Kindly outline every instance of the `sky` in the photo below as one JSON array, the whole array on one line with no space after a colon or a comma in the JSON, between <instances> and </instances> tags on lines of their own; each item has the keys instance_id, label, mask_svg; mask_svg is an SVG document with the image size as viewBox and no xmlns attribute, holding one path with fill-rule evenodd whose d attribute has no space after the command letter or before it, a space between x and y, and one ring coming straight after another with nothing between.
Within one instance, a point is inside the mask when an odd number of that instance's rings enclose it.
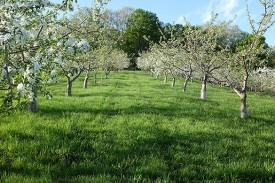
<instances>
[{"instance_id":1,"label":"sky","mask_svg":"<svg viewBox=\"0 0 275 183\"><path fill-rule=\"evenodd\" d=\"M184 17L193 25L200 25L207 21L211 16L211 12L215 12L219 14L218 19L221 20L225 20L225 21L234 19L232 25L237 25L244 31L251 33L246 8L246 0L111 0L107 5L107 9L117 10L122 8L126 6L136 8L140 8L154 13L158 16L159 20L165 23L177 23L184 24ZM248 4L252 19L258 20L263 12L263 9L258 0L248 0ZM267 43L271 46L275 46L275 24L273 27L267 31L265 35ZM78 0L78 5L82 7L86 6L91 7L93 0ZM54 1L58 3L58 0Z\"/></svg>"}]
</instances>

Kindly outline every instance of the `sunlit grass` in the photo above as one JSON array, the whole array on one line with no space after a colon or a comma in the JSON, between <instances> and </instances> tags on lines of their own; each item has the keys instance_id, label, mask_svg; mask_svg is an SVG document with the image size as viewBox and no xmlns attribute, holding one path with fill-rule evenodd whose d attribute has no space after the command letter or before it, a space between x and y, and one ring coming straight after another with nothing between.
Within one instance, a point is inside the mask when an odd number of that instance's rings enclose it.
<instances>
[{"instance_id":1,"label":"sunlit grass","mask_svg":"<svg viewBox=\"0 0 275 183\"><path fill-rule=\"evenodd\" d=\"M189 84L187 93L181 93L181 80L179 79L175 88L166 85L160 80L155 79L143 72L124 71L111 74L110 79L104 80L96 85L90 84L89 89L82 89L82 79L74 83L72 97L65 97L65 82L51 86L55 93L54 99L50 100L39 98L39 113L31 114L25 111L16 111L10 116L1 117L0 128L0 182L164 182L275 182L275 121L274 117L275 105L274 96L259 94L249 93L248 103L251 115L249 119L244 120L239 118L239 108L240 102L238 96L228 88L220 88L210 84L208 88L208 99L204 101L199 100L200 83L196 81Z\"/></svg>"}]
</instances>

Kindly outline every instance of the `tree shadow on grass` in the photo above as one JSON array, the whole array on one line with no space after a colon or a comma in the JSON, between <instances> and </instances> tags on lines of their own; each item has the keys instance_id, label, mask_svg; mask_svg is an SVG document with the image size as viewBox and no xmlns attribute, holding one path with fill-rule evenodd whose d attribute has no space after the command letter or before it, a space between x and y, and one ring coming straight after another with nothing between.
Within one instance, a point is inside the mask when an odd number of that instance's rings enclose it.
<instances>
[{"instance_id":1,"label":"tree shadow on grass","mask_svg":"<svg viewBox=\"0 0 275 183\"><path fill-rule=\"evenodd\" d=\"M17 167L0 165L1 171L10 174L22 174L26 176L37 177L48 171L53 182L69 182L76 179L81 176L91 178L109 176L116 182L132 182L135 177L139 177L139 182L147 182L160 180L164 180L172 182L198 182L210 180L215 181L229 182L236 181L244 182L263 181L262 182L275 180L275 174L271 172L267 172L260 164L270 161L271 156L259 161L258 156L248 157L244 152L245 148L239 144L245 139L234 134L226 134L222 132L203 132L205 131L179 133L170 131L157 126L153 127L143 126L131 126L123 127L119 130L111 129L88 129L81 125L73 123L68 130L55 127L45 127L40 129L39 133L48 133L47 137L37 140L30 138L24 134L19 138L23 141L30 142L35 145L30 146L23 152L14 152L14 154L20 155L27 160L26 167ZM250 159L250 163L242 163L243 158ZM224 142L228 141L235 142L228 147ZM37 171L38 167L43 169L41 173ZM226 167L233 164L237 167ZM32 162L34 166L28 167ZM257 149L250 149L256 152Z\"/></svg>"},{"instance_id":2,"label":"tree shadow on grass","mask_svg":"<svg viewBox=\"0 0 275 183\"><path fill-rule=\"evenodd\" d=\"M61 117L65 114L76 113L85 113L93 115L105 115L110 117L123 114L124 115L152 114L161 115L167 117L190 118L200 121L200 120L204 121L210 118L221 119L228 118L227 114L239 114L234 110L230 110L224 111L220 108L220 103L216 101L210 100L206 100L206 101L195 98L178 96L178 97L168 95L167 97L171 97L176 98L173 100L167 100L164 96L157 99L148 94L144 93L138 95L134 94L124 94L116 92L98 92L94 93L79 94L78 97L82 98L91 96L96 97L101 97L105 100L99 105L105 106L99 108L96 106L92 107L88 105L79 107L65 106L60 107L52 106L40 106L39 114L43 116ZM128 99L131 106L125 108L119 107L112 104L118 104L122 99L123 101L125 96L127 101ZM190 104L196 103L195 107ZM179 106L179 104L182 100L182 105ZM138 101L141 100L141 103Z\"/></svg>"},{"instance_id":3,"label":"tree shadow on grass","mask_svg":"<svg viewBox=\"0 0 275 183\"><path fill-rule=\"evenodd\" d=\"M119 107L115 108L112 106L108 106L100 108L101 109L95 108L90 108L86 106L82 106L81 108L68 107L56 108L58 107L41 106L39 111L39 115L44 116L55 118L57 117L61 118L65 115L76 114L90 114L91 116L102 115L109 117L117 116L122 115L135 116L140 114L157 115L161 115L164 117L172 118L175 117L184 119L187 118L191 118L198 121L206 121L210 119L215 120L221 120L226 119L230 120L232 118L225 115L223 110L219 109L216 109L209 112L209 108L197 108L195 109L189 106L180 107L174 106L161 107L157 107L154 105L150 105L141 104L137 105L124 108ZM233 110L231 111L227 111L227 113L233 114L238 112Z\"/></svg>"},{"instance_id":4,"label":"tree shadow on grass","mask_svg":"<svg viewBox=\"0 0 275 183\"><path fill-rule=\"evenodd\" d=\"M96 92L92 93L89 93L79 94L74 97L81 97L79 98L86 97L109 97L114 98L123 97L127 97L131 98L132 97L136 97L136 95L132 94L122 94L118 93L104 92Z\"/></svg>"},{"instance_id":5,"label":"tree shadow on grass","mask_svg":"<svg viewBox=\"0 0 275 183\"><path fill-rule=\"evenodd\" d=\"M268 119L261 117L256 116L252 116L248 118L251 123L260 122L263 124L261 125L267 126L271 126L275 124L275 118L274 120Z\"/></svg>"}]
</instances>

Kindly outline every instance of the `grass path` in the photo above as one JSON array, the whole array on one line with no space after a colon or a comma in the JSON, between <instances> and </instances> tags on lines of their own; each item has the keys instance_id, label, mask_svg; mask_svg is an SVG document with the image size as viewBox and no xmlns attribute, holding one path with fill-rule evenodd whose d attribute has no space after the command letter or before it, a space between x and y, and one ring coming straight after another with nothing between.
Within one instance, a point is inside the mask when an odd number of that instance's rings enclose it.
<instances>
[{"instance_id":1,"label":"grass path","mask_svg":"<svg viewBox=\"0 0 275 183\"><path fill-rule=\"evenodd\" d=\"M0 126L0 182L124 182L267 182L275 182L275 103L274 96L250 93L248 101L252 117L246 120L239 119L239 99L230 89L223 89L210 85L208 89L208 100L204 101L199 100L200 83L194 82L189 84L187 93L182 93L180 89L180 81L178 81L176 88L172 88L142 72L125 71L111 74L110 79L104 80L96 86L91 86L87 89L82 89L82 78L73 87L73 97L64 97L65 82L61 82L57 85L51 86L55 94L52 100L39 99L39 112L35 114L17 111L10 116L1 117Z\"/></svg>"}]
</instances>

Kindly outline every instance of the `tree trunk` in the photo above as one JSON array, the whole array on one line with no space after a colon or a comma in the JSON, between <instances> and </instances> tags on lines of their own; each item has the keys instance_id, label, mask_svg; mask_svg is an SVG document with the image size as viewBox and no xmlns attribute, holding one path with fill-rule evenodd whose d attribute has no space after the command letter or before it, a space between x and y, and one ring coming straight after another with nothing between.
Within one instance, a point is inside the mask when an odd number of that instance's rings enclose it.
<instances>
[{"instance_id":1,"label":"tree trunk","mask_svg":"<svg viewBox=\"0 0 275 183\"><path fill-rule=\"evenodd\" d=\"M208 78L206 74L205 74L203 78L201 92L201 99L204 100L206 99L206 95L207 81Z\"/></svg>"},{"instance_id":2,"label":"tree trunk","mask_svg":"<svg viewBox=\"0 0 275 183\"><path fill-rule=\"evenodd\" d=\"M189 76L187 77L186 77L183 85L182 92L186 92L187 88L187 85L190 79L190 76Z\"/></svg>"},{"instance_id":3,"label":"tree trunk","mask_svg":"<svg viewBox=\"0 0 275 183\"><path fill-rule=\"evenodd\" d=\"M72 95L72 82L68 76L67 79L67 89L65 95L65 96L69 96L68 97Z\"/></svg>"},{"instance_id":4,"label":"tree trunk","mask_svg":"<svg viewBox=\"0 0 275 183\"><path fill-rule=\"evenodd\" d=\"M8 52L5 47L5 59L4 57L5 61L5 68L6 76L8 87L8 88L10 95L9 101L7 101L7 105L10 106L14 105L13 104L13 98L14 94L13 87L13 83L12 83L10 74L9 69L8 69L10 65Z\"/></svg>"},{"instance_id":5,"label":"tree trunk","mask_svg":"<svg viewBox=\"0 0 275 183\"><path fill-rule=\"evenodd\" d=\"M182 91L185 92L186 92L187 88L187 85L191 78L193 70L192 72L192 70L190 66L190 70L187 76L186 77L184 82Z\"/></svg>"},{"instance_id":6,"label":"tree trunk","mask_svg":"<svg viewBox=\"0 0 275 183\"><path fill-rule=\"evenodd\" d=\"M249 74L247 73L244 77L244 79L241 93L239 95L241 99L241 107L240 112L241 118L245 118L248 117L246 101L247 101L247 83Z\"/></svg>"},{"instance_id":7,"label":"tree trunk","mask_svg":"<svg viewBox=\"0 0 275 183\"><path fill-rule=\"evenodd\" d=\"M80 71L76 74L78 75L75 75L71 80L71 77L67 75L66 74L67 82L67 89L65 95L66 96L71 96L72 94L72 85L75 80L81 75L82 71L83 70L78 70Z\"/></svg>"},{"instance_id":8,"label":"tree trunk","mask_svg":"<svg viewBox=\"0 0 275 183\"><path fill-rule=\"evenodd\" d=\"M164 84L168 83L167 82L168 73L166 72L164 72L165 77L164 78Z\"/></svg>"},{"instance_id":9,"label":"tree trunk","mask_svg":"<svg viewBox=\"0 0 275 183\"><path fill-rule=\"evenodd\" d=\"M235 88L234 89L234 90L239 96L241 100L240 116L241 118L245 118L248 117L247 106L247 87L248 75L247 73L244 77L244 79L242 89L241 91Z\"/></svg>"},{"instance_id":10,"label":"tree trunk","mask_svg":"<svg viewBox=\"0 0 275 183\"><path fill-rule=\"evenodd\" d=\"M37 96L37 88L35 84L33 87L32 85L32 93L29 94L30 107L29 109L31 113L34 113L38 111L38 107Z\"/></svg>"},{"instance_id":11,"label":"tree trunk","mask_svg":"<svg viewBox=\"0 0 275 183\"><path fill-rule=\"evenodd\" d=\"M247 101L247 95L245 91L243 94L242 92L241 101L241 108L240 112L241 118L245 118L248 117L247 110L246 99Z\"/></svg>"},{"instance_id":12,"label":"tree trunk","mask_svg":"<svg viewBox=\"0 0 275 183\"><path fill-rule=\"evenodd\" d=\"M155 77L156 79L160 79L160 75L158 74L156 74Z\"/></svg>"},{"instance_id":13,"label":"tree trunk","mask_svg":"<svg viewBox=\"0 0 275 183\"><path fill-rule=\"evenodd\" d=\"M32 113L36 113L38 110L37 103L37 99L32 99L34 100L30 101L30 112Z\"/></svg>"},{"instance_id":14,"label":"tree trunk","mask_svg":"<svg viewBox=\"0 0 275 183\"><path fill-rule=\"evenodd\" d=\"M88 82L90 75L90 71L88 71L90 70L86 71L85 80L84 78L83 88L85 88L86 90L88 83Z\"/></svg>"},{"instance_id":15,"label":"tree trunk","mask_svg":"<svg viewBox=\"0 0 275 183\"><path fill-rule=\"evenodd\" d=\"M97 82L97 71L95 69L94 74L94 83L96 86Z\"/></svg>"},{"instance_id":16,"label":"tree trunk","mask_svg":"<svg viewBox=\"0 0 275 183\"><path fill-rule=\"evenodd\" d=\"M172 80L172 85L170 86L175 87L176 78L174 76Z\"/></svg>"},{"instance_id":17,"label":"tree trunk","mask_svg":"<svg viewBox=\"0 0 275 183\"><path fill-rule=\"evenodd\" d=\"M108 74L109 76L110 71L106 70L104 73L105 77L105 79L108 79Z\"/></svg>"}]
</instances>

